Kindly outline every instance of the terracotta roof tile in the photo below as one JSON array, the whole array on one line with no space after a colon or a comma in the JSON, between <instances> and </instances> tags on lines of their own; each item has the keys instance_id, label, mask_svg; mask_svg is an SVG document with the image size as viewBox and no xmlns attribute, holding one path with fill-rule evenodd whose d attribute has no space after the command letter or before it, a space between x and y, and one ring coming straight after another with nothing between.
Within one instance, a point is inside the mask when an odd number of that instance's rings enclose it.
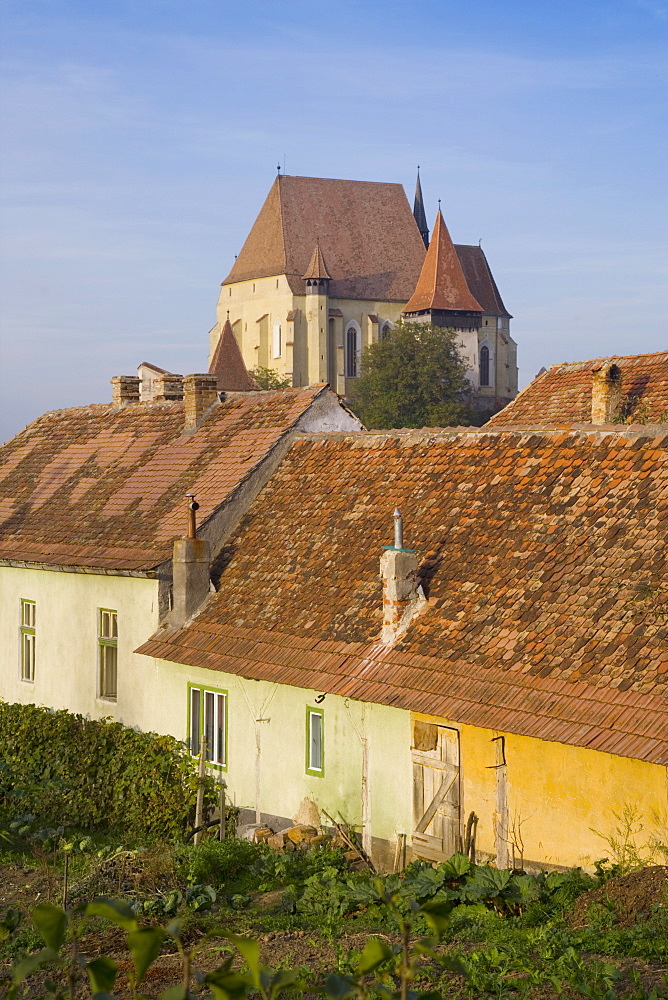
<instances>
[{"instance_id":1,"label":"terracotta roof tile","mask_svg":"<svg viewBox=\"0 0 668 1000\"><path fill-rule=\"evenodd\" d=\"M140 651L177 662L194 663L197 634L207 634L211 668L269 680L290 676L289 683L436 715L464 723L558 741L668 764L668 643L665 524L668 507L668 433L657 436L654 429L496 431L483 429L303 436L295 445L237 530L219 594L188 628L178 631L161 629ZM420 573L430 604L394 648L380 646L379 554L391 535L391 512L396 503L403 512L407 542L421 556ZM658 512L653 526L648 527L648 511Z\"/></svg>"},{"instance_id":2,"label":"terracotta roof tile","mask_svg":"<svg viewBox=\"0 0 668 1000\"><path fill-rule=\"evenodd\" d=\"M209 373L216 376L218 390L228 392L242 392L258 390L260 387L248 372L228 317L224 325L219 339L216 345L209 368Z\"/></svg>"},{"instance_id":3,"label":"terracotta roof tile","mask_svg":"<svg viewBox=\"0 0 668 1000\"><path fill-rule=\"evenodd\" d=\"M195 433L184 435L184 403L137 403L118 408L106 404L46 413L0 449L0 502L3 512L0 537L0 559L61 565L133 570L152 569L171 556L172 541L184 531L183 496L196 491L200 505L200 524L204 524L313 403L323 387L239 394L218 405Z\"/></svg>"},{"instance_id":4,"label":"terracotta roof tile","mask_svg":"<svg viewBox=\"0 0 668 1000\"><path fill-rule=\"evenodd\" d=\"M459 245L455 243L455 250L469 289L485 314L509 318L513 318L505 307L483 250L480 246Z\"/></svg>"},{"instance_id":5,"label":"terracotta roof tile","mask_svg":"<svg viewBox=\"0 0 668 1000\"><path fill-rule=\"evenodd\" d=\"M482 307L471 293L458 257L439 208L432 236L416 287L403 310L404 314L418 313L430 310L449 311L482 312Z\"/></svg>"},{"instance_id":6,"label":"terracotta roof tile","mask_svg":"<svg viewBox=\"0 0 668 1000\"><path fill-rule=\"evenodd\" d=\"M554 426L560 423L573 424L590 424L592 411L592 377L605 361L614 363L621 371L621 399L619 415L620 426L626 423L648 424L668 420L668 351L642 355L593 359L580 362L555 365L540 375L509 404L490 419L487 426L500 428L508 426Z\"/></svg>"}]
</instances>

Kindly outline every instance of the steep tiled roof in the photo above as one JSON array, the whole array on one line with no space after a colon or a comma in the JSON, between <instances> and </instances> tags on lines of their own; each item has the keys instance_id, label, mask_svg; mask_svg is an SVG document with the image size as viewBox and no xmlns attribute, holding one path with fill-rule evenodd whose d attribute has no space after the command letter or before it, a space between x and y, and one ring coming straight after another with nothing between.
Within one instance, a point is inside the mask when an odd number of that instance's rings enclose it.
<instances>
[{"instance_id":1,"label":"steep tiled roof","mask_svg":"<svg viewBox=\"0 0 668 1000\"><path fill-rule=\"evenodd\" d=\"M224 325L209 366L209 374L216 375L218 389L225 392L242 391L250 391L259 389L258 385L248 372L228 317Z\"/></svg>"},{"instance_id":2,"label":"steep tiled roof","mask_svg":"<svg viewBox=\"0 0 668 1000\"><path fill-rule=\"evenodd\" d=\"M396 706L476 725L668 764L668 635L665 538L668 532L668 430L493 432L484 430L365 433L354 437L313 435L299 440L230 540L223 563L220 592L186 629L161 629L139 650L154 657ZM419 553L428 606L393 649L379 644L381 622L380 551L391 539L394 504L404 515L406 543Z\"/></svg>"},{"instance_id":3,"label":"steep tiled roof","mask_svg":"<svg viewBox=\"0 0 668 1000\"><path fill-rule=\"evenodd\" d=\"M331 277L328 271L325 263L323 254L318 243L314 249L308 268L302 277L306 280L311 279L330 279Z\"/></svg>"},{"instance_id":4,"label":"steep tiled roof","mask_svg":"<svg viewBox=\"0 0 668 1000\"><path fill-rule=\"evenodd\" d=\"M531 425L539 424L545 426L570 423L591 423L592 403L592 374L606 362L614 363L621 371L621 399L619 421L645 423L668 419L668 350L651 354L593 359L580 362L555 365L539 376L507 406L491 418L487 425L497 427Z\"/></svg>"},{"instance_id":5,"label":"steep tiled roof","mask_svg":"<svg viewBox=\"0 0 668 1000\"><path fill-rule=\"evenodd\" d=\"M224 284L285 273L295 294L305 294L304 276L314 248L319 241L332 279L329 291L332 296L399 301L406 301L414 290L425 255L425 250L402 186L398 184L287 176L278 176Z\"/></svg>"},{"instance_id":6,"label":"steep tiled roof","mask_svg":"<svg viewBox=\"0 0 668 1000\"><path fill-rule=\"evenodd\" d=\"M170 558L173 539L184 533L184 494L194 491L200 504L199 520L202 525L252 471L326 389L322 386L306 389L259 392L229 398L212 411L195 433L184 434L184 403L178 402L132 404L119 408L104 404L46 413L0 449L0 559L129 570L147 570Z\"/></svg>"},{"instance_id":7,"label":"steep tiled roof","mask_svg":"<svg viewBox=\"0 0 668 1000\"><path fill-rule=\"evenodd\" d=\"M455 244L455 249L469 289L476 300L480 305L484 313L488 315L512 318L504 305L488 264L485 254L480 246L459 245Z\"/></svg>"},{"instance_id":8,"label":"steep tiled roof","mask_svg":"<svg viewBox=\"0 0 668 1000\"><path fill-rule=\"evenodd\" d=\"M406 315L432 309L446 311L482 311L481 307L470 291L457 254L439 208L434 226L432 237L421 271L417 285L403 311Z\"/></svg>"}]
</instances>

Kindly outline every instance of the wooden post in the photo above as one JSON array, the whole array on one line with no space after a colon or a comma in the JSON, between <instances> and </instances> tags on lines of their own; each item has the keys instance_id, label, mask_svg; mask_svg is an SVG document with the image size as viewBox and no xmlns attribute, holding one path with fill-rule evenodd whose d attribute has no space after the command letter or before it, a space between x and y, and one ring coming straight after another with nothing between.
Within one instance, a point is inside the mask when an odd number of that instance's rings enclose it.
<instances>
[{"instance_id":1,"label":"wooden post","mask_svg":"<svg viewBox=\"0 0 668 1000\"><path fill-rule=\"evenodd\" d=\"M401 872L405 867L405 855L406 835L403 833L397 833L397 839L393 872Z\"/></svg>"},{"instance_id":2,"label":"wooden post","mask_svg":"<svg viewBox=\"0 0 668 1000\"><path fill-rule=\"evenodd\" d=\"M219 824L219 839L221 842L225 839L226 833L226 786L224 781L221 777L219 793L219 809L220 813Z\"/></svg>"},{"instance_id":3,"label":"wooden post","mask_svg":"<svg viewBox=\"0 0 668 1000\"><path fill-rule=\"evenodd\" d=\"M207 741L206 735L202 734L200 745L199 776L196 804L195 828L201 827L203 823L204 796L206 772L206 763ZM199 844L203 831L199 830L194 836L194 843Z\"/></svg>"},{"instance_id":4,"label":"wooden post","mask_svg":"<svg viewBox=\"0 0 668 1000\"><path fill-rule=\"evenodd\" d=\"M67 909L68 886L69 862L69 853L67 850L64 855L64 872L63 881L62 904L63 911Z\"/></svg>"}]
</instances>

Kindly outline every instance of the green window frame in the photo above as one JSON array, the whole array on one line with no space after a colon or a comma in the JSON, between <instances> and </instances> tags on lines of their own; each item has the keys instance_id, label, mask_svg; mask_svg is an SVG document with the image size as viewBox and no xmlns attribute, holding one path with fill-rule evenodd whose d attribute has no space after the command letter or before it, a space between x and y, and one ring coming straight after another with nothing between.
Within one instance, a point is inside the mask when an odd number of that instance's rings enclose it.
<instances>
[{"instance_id":1,"label":"green window frame","mask_svg":"<svg viewBox=\"0 0 668 1000\"><path fill-rule=\"evenodd\" d=\"M98 695L100 699L117 701L118 649L118 614L116 610L104 608L98 608Z\"/></svg>"},{"instance_id":2,"label":"green window frame","mask_svg":"<svg viewBox=\"0 0 668 1000\"><path fill-rule=\"evenodd\" d=\"M323 778L325 766L324 710L307 705L306 710L305 770L307 774Z\"/></svg>"},{"instance_id":3,"label":"green window frame","mask_svg":"<svg viewBox=\"0 0 668 1000\"><path fill-rule=\"evenodd\" d=\"M206 734L207 740L206 758L210 765L222 771L226 771L228 766L228 691L205 685L188 684L188 702L187 743L192 756L199 757L201 736Z\"/></svg>"},{"instance_id":4,"label":"green window frame","mask_svg":"<svg viewBox=\"0 0 668 1000\"><path fill-rule=\"evenodd\" d=\"M20 603L20 652L21 680L30 683L34 683L35 675L36 622L36 601L21 598Z\"/></svg>"}]
</instances>

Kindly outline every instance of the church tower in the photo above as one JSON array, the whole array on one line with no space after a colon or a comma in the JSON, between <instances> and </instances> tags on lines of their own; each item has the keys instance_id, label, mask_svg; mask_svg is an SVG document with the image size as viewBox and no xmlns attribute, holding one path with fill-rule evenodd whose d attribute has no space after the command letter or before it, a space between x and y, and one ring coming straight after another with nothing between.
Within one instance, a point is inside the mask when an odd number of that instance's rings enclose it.
<instances>
[{"instance_id":1,"label":"church tower","mask_svg":"<svg viewBox=\"0 0 668 1000\"><path fill-rule=\"evenodd\" d=\"M307 326L308 384L322 383L328 381L328 344L327 340L328 322L328 296L331 277L327 269L319 243L316 243L309 265L303 276L306 285L305 307Z\"/></svg>"},{"instance_id":2,"label":"church tower","mask_svg":"<svg viewBox=\"0 0 668 1000\"><path fill-rule=\"evenodd\" d=\"M420 179L419 166L418 167L413 212L414 217L426 249L429 247L429 230L427 224Z\"/></svg>"}]
</instances>

